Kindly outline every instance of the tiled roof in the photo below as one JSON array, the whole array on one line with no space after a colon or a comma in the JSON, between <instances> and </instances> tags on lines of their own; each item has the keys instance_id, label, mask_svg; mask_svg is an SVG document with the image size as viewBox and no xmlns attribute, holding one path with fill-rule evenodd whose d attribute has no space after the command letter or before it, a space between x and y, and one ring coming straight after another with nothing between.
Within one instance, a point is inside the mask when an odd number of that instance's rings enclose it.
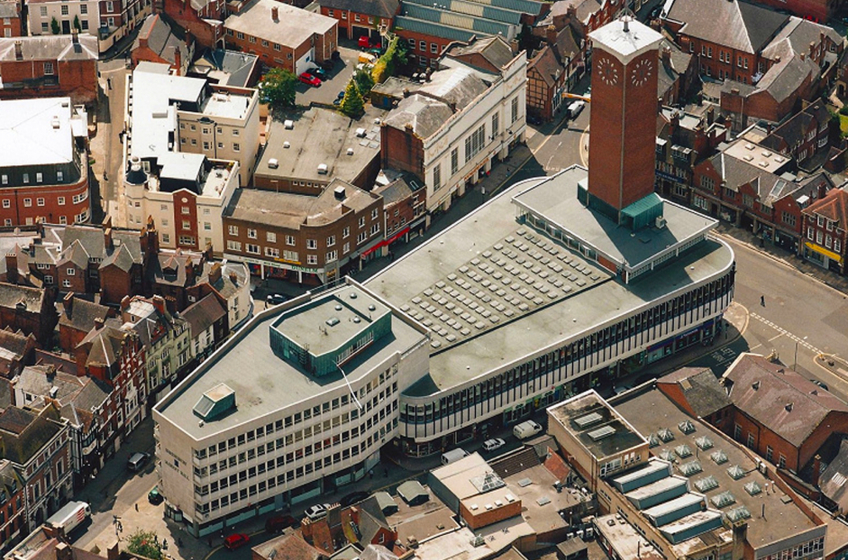
<instances>
[{"instance_id":1,"label":"tiled roof","mask_svg":"<svg viewBox=\"0 0 848 560\"><path fill-rule=\"evenodd\" d=\"M445 55L456 58L473 54L479 54L495 68L500 69L506 66L514 57L510 46L502 37L498 36L486 37L488 38L477 39L469 44L455 43L451 44L445 51Z\"/></svg>"},{"instance_id":2,"label":"tiled roof","mask_svg":"<svg viewBox=\"0 0 848 560\"><path fill-rule=\"evenodd\" d=\"M190 62L190 54L184 38L176 33L177 28L173 28L157 14L152 14L145 19L132 47L133 50L140 48L142 40L146 39L148 48L161 58L171 64L175 64L174 48L178 49L181 57L181 65L185 68Z\"/></svg>"},{"instance_id":3,"label":"tiled roof","mask_svg":"<svg viewBox=\"0 0 848 560\"><path fill-rule=\"evenodd\" d=\"M563 70L552 48L546 45L542 48L540 52L529 61L527 69L528 75L534 70L538 72L549 88L553 88L556 82L556 78Z\"/></svg>"},{"instance_id":4,"label":"tiled roof","mask_svg":"<svg viewBox=\"0 0 848 560\"><path fill-rule=\"evenodd\" d=\"M806 378L782 365L773 363L764 357L752 354L742 354L731 366L725 374L724 379L731 382L729 396L735 407L774 432L794 446L800 447L832 411L848 413L848 405L827 391L822 390Z\"/></svg>"},{"instance_id":5,"label":"tiled roof","mask_svg":"<svg viewBox=\"0 0 848 560\"><path fill-rule=\"evenodd\" d=\"M657 384L661 391L664 384L672 384L678 387L692 412L699 417L706 417L730 405L731 401L725 389L720 384L715 376L709 368L683 367L658 379Z\"/></svg>"},{"instance_id":6,"label":"tiled roof","mask_svg":"<svg viewBox=\"0 0 848 560\"><path fill-rule=\"evenodd\" d=\"M59 321L60 326L66 326L88 333L94 326L95 320L99 318L105 321L109 311L108 307L97 304L78 297L74 297L70 306L65 306Z\"/></svg>"},{"instance_id":7,"label":"tiled roof","mask_svg":"<svg viewBox=\"0 0 848 560\"><path fill-rule=\"evenodd\" d=\"M15 309L18 304L22 303L28 311L37 312L41 310L43 299L45 294L44 290L0 282L0 307Z\"/></svg>"},{"instance_id":8,"label":"tiled roof","mask_svg":"<svg viewBox=\"0 0 848 560\"><path fill-rule=\"evenodd\" d=\"M185 309L182 314L183 318L187 321L190 327L191 336L195 337L202 333L222 318L226 316L226 311L214 294L210 293Z\"/></svg>"},{"instance_id":9,"label":"tiled roof","mask_svg":"<svg viewBox=\"0 0 848 560\"><path fill-rule=\"evenodd\" d=\"M808 215L819 215L836 222L843 228L848 224L848 192L841 189L833 189L824 197L813 203L802 211Z\"/></svg>"},{"instance_id":10,"label":"tiled roof","mask_svg":"<svg viewBox=\"0 0 848 560\"><path fill-rule=\"evenodd\" d=\"M23 59L28 61L53 60L65 61L70 60L96 60L98 56L98 38L88 34L79 34L77 43L74 43L71 35L48 35L25 37L0 38L0 61L16 61L15 43L20 40Z\"/></svg>"},{"instance_id":11,"label":"tiled roof","mask_svg":"<svg viewBox=\"0 0 848 560\"><path fill-rule=\"evenodd\" d=\"M392 18L398 10L399 0L317 0L320 6L333 9L344 10L385 18Z\"/></svg>"}]
</instances>

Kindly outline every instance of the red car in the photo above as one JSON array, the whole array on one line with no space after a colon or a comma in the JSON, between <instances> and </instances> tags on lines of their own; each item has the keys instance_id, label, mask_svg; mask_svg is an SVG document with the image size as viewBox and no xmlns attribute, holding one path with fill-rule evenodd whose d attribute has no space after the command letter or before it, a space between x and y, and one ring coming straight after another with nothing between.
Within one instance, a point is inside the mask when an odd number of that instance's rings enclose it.
<instances>
[{"instance_id":1,"label":"red car","mask_svg":"<svg viewBox=\"0 0 848 560\"><path fill-rule=\"evenodd\" d=\"M299 75L299 80L304 83L314 87L321 87L321 80L307 72L305 72Z\"/></svg>"},{"instance_id":2,"label":"red car","mask_svg":"<svg viewBox=\"0 0 848 560\"><path fill-rule=\"evenodd\" d=\"M227 549L233 550L239 548L249 542L249 536L246 534L233 534L225 538L224 545Z\"/></svg>"},{"instance_id":3,"label":"red car","mask_svg":"<svg viewBox=\"0 0 848 560\"><path fill-rule=\"evenodd\" d=\"M381 42L378 40L373 42L366 36L361 36L358 40L358 47L362 49L381 48Z\"/></svg>"}]
</instances>

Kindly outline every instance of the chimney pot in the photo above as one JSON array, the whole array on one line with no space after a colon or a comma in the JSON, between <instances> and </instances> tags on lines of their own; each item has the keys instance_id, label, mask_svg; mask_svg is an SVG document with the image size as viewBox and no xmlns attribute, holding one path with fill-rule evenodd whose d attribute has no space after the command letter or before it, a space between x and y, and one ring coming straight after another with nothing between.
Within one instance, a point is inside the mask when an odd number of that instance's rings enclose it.
<instances>
[{"instance_id":1,"label":"chimney pot","mask_svg":"<svg viewBox=\"0 0 848 560\"><path fill-rule=\"evenodd\" d=\"M66 314L70 313L72 309L74 297L75 296L74 292L70 291L64 296L62 304Z\"/></svg>"},{"instance_id":2,"label":"chimney pot","mask_svg":"<svg viewBox=\"0 0 848 560\"><path fill-rule=\"evenodd\" d=\"M274 22L280 21L279 20L279 11L277 6L273 6L271 9L271 17Z\"/></svg>"},{"instance_id":3,"label":"chimney pot","mask_svg":"<svg viewBox=\"0 0 848 560\"><path fill-rule=\"evenodd\" d=\"M98 330L102 329L104 325L104 321L102 318L98 317L94 320L95 329Z\"/></svg>"}]
</instances>

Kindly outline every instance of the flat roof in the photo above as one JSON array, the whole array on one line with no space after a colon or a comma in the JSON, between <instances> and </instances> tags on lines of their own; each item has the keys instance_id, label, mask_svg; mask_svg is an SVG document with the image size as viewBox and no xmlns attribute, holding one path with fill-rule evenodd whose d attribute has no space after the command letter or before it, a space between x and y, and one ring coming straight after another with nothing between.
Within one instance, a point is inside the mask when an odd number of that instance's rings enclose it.
<instances>
[{"instance_id":1,"label":"flat roof","mask_svg":"<svg viewBox=\"0 0 848 560\"><path fill-rule=\"evenodd\" d=\"M0 101L0 144L3 148L0 152L0 167L51 165L74 162L74 139L71 125L72 107L69 97L54 97Z\"/></svg>"},{"instance_id":2,"label":"flat roof","mask_svg":"<svg viewBox=\"0 0 848 560\"><path fill-rule=\"evenodd\" d=\"M703 471L688 478L693 482L713 475L719 483L717 487L703 493L708 500L721 493L730 492L736 501L719 509L725 514L743 505L751 515L747 520L747 541L756 549L808 532L824 534L825 526L814 523L772 481L758 471L756 463L742 447L700 420L689 416L680 409L658 389L651 388L640 391L627 393L616 401L616 410L642 434L651 434L665 428L673 433L674 439L650 450L654 456L665 450L673 451L675 447L686 444L693 450L698 449L695 439L707 434L714 443L714 447L701 452L699 460ZM735 481L727 472L728 468L738 465L747 474ZM709 455L716 450L722 450L729 460L721 464L716 464ZM689 420L696 429L686 435L679 429L678 424ZM752 496L746 491L745 485L754 482L763 490ZM688 527L686 521L696 522L687 517L677 522L682 530ZM673 528L665 525L662 530L668 532ZM674 470L680 470L677 462Z\"/></svg>"},{"instance_id":3,"label":"flat roof","mask_svg":"<svg viewBox=\"0 0 848 560\"><path fill-rule=\"evenodd\" d=\"M333 111L319 108L311 108L292 120L294 128L286 129L284 123L278 120L271 120L268 140L254 175L271 178L309 180L327 184L333 177L352 183L357 177L380 153L380 125L374 122L387 112L371 108L366 110L366 115L357 121ZM328 173L318 173L318 167L321 163L328 166ZM268 167L271 159L276 160L276 168ZM356 135L361 128L364 136Z\"/></svg>"},{"instance_id":4,"label":"flat roof","mask_svg":"<svg viewBox=\"0 0 848 560\"><path fill-rule=\"evenodd\" d=\"M548 184L542 183L515 196L516 203L538 216L544 217L550 224L584 242L615 261L634 268L668 248L680 245L699 235L703 235L717 225L717 220L666 200L662 200L664 218L667 224L661 230L653 227L640 229L634 234L630 228L619 225L601 213L588 208L576 202L578 184L586 179L565 176ZM587 179L589 171L584 168L577 168L582 169Z\"/></svg>"},{"instance_id":5,"label":"flat roof","mask_svg":"<svg viewBox=\"0 0 848 560\"><path fill-rule=\"evenodd\" d=\"M241 94L231 91L226 91L220 90L214 92L206 98L201 109L202 114L212 116L223 118L240 119L246 118L254 94Z\"/></svg>"},{"instance_id":6,"label":"flat roof","mask_svg":"<svg viewBox=\"0 0 848 560\"><path fill-rule=\"evenodd\" d=\"M363 331L379 318L391 311L378 300L369 296L359 288L335 291L330 296L285 312L272 327L302 348L308 348L311 354L322 355L345 344L359 332Z\"/></svg>"},{"instance_id":7,"label":"flat roof","mask_svg":"<svg viewBox=\"0 0 848 560\"><path fill-rule=\"evenodd\" d=\"M625 560L665 560L660 552L635 530L624 518L617 514L609 514L595 519L595 525L615 552L618 559Z\"/></svg>"},{"instance_id":8,"label":"flat roof","mask_svg":"<svg viewBox=\"0 0 848 560\"><path fill-rule=\"evenodd\" d=\"M595 331L601 326L649 305L656 299L703 281L730 267L733 262L733 250L722 241L709 239L663 264L661 271L642 275L626 285L618 279L594 283L585 289L549 305L538 305L533 312L524 314L514 321L501 321L499 325L441 351L432 347L429 375L406 391L407 396L425 396L449 389L538 354ZM482 254L511 236L516 237L528 233L569 258L583 260L581 255L517 222L512 197L543 182L575 184L587 175L584 168L574 166L553 177L532 179L515 184L487 203L392 264L366 282L368 288L397 307L414 307L413 299L428 290L442 290L437 283L449 284L449 274L464 279L460 267L473 268L472 259L483 259Z\"/></svg>"},{"instance_id":9,"label":"flat roof","mask_svg":"<svg viewBox=\"0 0 848 560\"><path fill-rule=\"evenodd\" d=\"M647 443L645 439L637 432L611 407L593 390L575 396L561 403L548 408L548 414L576 438L598 460ZM582 421L591 415L593 422L587 424Z\"/></svg>"},{"instance_id":10,"label":"flat roof","mask_svg":"<svg viewBox=\"0 0 848 560\"><path fill-rule=\"evenodd\" d=\"M316 378L276 355L270 346L270 328L283 312L277 307L265 311L251 320L174 390L175 395L156 405L163 418L178 426L193 438L200 439L249 421L271 414L291 405L345 385L344 377L339 372ZM392 334L376 340L346 364L345 372L350 380L354 381L397 352L403 352L421 342L426 336L393 314L391 321ZM236 408L234 412L200 426L192 410L205 393L223 382L236 392ZM331 298L338 292L347 293L356 288L348 286L314 296L316 300ZM308 294L289 303L287 309L293 309L310 301ZM249 370L245 370L245 364L250 364Z\"/></svg>"},{"instance_id":11,"label":"flat roof","mask_svg":"<svg viewBox=\"0 0 848 560\"><path fill-rule=\"evenodd\" d=\"M242 8L240 12L231 14L224 22L224 27L273 42L287 47L296 48L309 41L314 34L323 35L337 25L338 20L273 0L254 0ZM278 20L271 19L272 7L276 7L278 11Z\"/></svg>"}]
</instances>

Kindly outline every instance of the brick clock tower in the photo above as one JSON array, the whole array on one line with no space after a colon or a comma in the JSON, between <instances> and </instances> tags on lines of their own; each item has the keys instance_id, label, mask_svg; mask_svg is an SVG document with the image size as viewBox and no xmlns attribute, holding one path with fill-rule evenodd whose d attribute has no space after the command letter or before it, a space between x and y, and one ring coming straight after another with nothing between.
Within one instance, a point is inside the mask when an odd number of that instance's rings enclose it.
<instances>
[{"instance_id":1,"label":"brick clock tower","mask_svg":"<svg viewBox=\"0 0 848 560\"><path fill-rule=\"evenodd\" d=\"M626 14L590 34L593 50L592 86L588 185L580 189L579 198L583 203L607 216L617 223L622 224L622 210L654 192L656 119L657 111L658 47L663 36Z\"/></svg>"}]
</instances>

